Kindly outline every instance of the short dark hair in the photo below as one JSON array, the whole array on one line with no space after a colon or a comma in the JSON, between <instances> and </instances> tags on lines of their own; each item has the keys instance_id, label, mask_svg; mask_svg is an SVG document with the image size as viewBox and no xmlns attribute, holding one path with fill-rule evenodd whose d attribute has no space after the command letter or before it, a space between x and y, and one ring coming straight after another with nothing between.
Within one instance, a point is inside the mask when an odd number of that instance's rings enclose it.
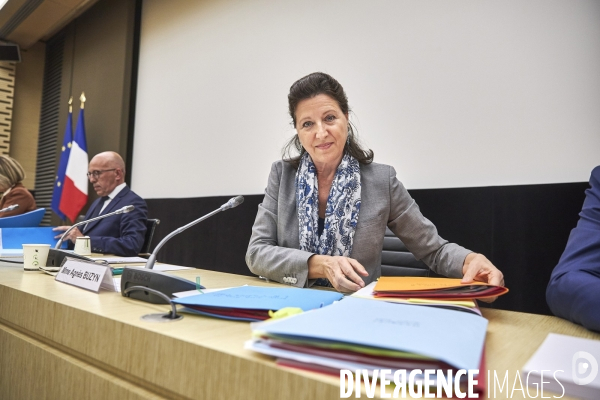
<instances>
[{"instance_id":1,"label":"short dark hair","mask_svg":"<svg viewBox=\"0 0 600 400\"><path fill-rule=\"evenodd\" d=\"M336 101L341 110L345 115L349 115L350 111L346 94L342 86L339 82L329 75L321 72L315 72L304 77L296 81L290 88L288 96L289 111L294 127L296 127L296 118L295 114L298 104L303 100L309 99L321 94L326 95ZM348 136L349 140L345 147L344 151L347 152L355 158L362 164L369 164L373 161L374 155L372 149L364 149L359 143L353 125L349 121L348 132ZM283 149L283 160L298 168L301 158L306 151L302 146L297 133L288 142ZM300 154L295 155L296 152Z\"/></svg>"}]
</instances>

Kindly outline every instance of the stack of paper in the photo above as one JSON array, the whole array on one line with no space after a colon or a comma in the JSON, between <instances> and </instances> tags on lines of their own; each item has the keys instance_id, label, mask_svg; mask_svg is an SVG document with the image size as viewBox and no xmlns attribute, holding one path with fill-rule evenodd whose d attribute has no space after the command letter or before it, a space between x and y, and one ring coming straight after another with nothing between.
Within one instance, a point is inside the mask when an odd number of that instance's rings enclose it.
<instances>
[{"instance_id":1,"label":"stack of paper","mask_svg":"<svg viewBox=\"0 0 600 400\"><path fill-rule=\"evenodd\" d=\"M172 302L186 306L181 311L234 320L251 321L261 321L269 318L269 311L276 311L286 308L298 308L305 311L323 307L329 305L343 297L340 293L328 291L292 288L279 288L243 286L224 290L176 299Z\"/></svg>"},{"instance_id":2,"label":"stack of paper","mask_svg":"<svg viewBox=\"0 0 600 400\"><path fill-rule=\"evenodd\" d=\"M527 376L527 383L532 389L532 393L536 393L539 388L559 394L553 398L560 398L564 395L587 399L600 399L600 375L599 371L600 353L600 341L558 334L550 333L539 348L522 369L522 376ZM542 392L540 397L552 397Z\"/></svg>"},{"instance_id":3,"label":"stack of paper","mask_svg":"<svg viewBox=\"0 0 600 400\"><path fill-rule=\"evenodd\" d=\"M407 370L407 374L414 369L454 370L480 370L479 389L484 383L484 372L482 364L483 351L487 325L487 320L479 316L435 308L383 302L348 297L325 308L281 319L252 324L254 339L246 343L246 348L278 358L278 364L339 375L343 368L351 371L366 370L371 374L379 369Z\"/></svg>"},{"instance_id":4,"label":"stack of paper","mask_svg":"<svg viewBox=\"0 0 600 400\"><path fill-rule=\"evenodd\" d=\"M377 282L373 282L361 289L351 295L353 297L361 298L400 304L408 304L443 308L445 309L472 313L481 316L481 312L476 302L471 299L457 299L453 300L441 299L410 298L386 297L379 297L375 296L374 289Z\"/></svg>"},{"instance_id":5,"label":"stack of paper","mask_svg":"<svg viewBox=\"0 0 600 400\"><path fill-rule=\"evenodd\" d=\"M478 299L494 297L502 295L508 292L507 288L501 286L497 286L482 282L473 282L466 284L461 283L461 279L441 278L403 277L381 277L376 285L374 291L376 297L418 298L441 299Z\"/></svg>"}]
</instances>

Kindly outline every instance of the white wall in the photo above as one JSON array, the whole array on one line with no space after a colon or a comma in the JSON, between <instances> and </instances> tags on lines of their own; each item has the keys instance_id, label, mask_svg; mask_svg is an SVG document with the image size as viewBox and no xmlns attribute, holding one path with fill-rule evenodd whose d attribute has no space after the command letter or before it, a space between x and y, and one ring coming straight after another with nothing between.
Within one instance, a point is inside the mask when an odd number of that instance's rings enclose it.
<instances>
[{"instance_id":1,"label":"white wall","mask_svg":"<svg viewBox=\"0 0 600 400\"><path fill-rule=\"evenodd\" d=\"M600 0L459 0L455 1L345 0L260 0L178 1L145 0L143 10L132 184L134 190L144 198L208 196L263 193L271 162L281 157L281 147L293 133L287 113L287 93L294 80L314 71L328 72L345 86L358 130L365 143L375 151L375 161L394 165L407 188L432 188L530 184L586 181L592 168L600 162Z\"/></svg>"}]
</instances>

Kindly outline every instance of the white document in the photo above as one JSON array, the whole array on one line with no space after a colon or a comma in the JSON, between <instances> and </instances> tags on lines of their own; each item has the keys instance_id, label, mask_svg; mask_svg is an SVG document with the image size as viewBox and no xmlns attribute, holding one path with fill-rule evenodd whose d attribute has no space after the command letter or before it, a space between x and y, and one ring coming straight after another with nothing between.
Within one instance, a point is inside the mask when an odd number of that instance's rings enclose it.
<instances>
[{"instance_id":1,"label":"white document","mask_svg":"<svg viewBox=\"0 0 600 400\"><path fill-rule=\"evenodd\" d=\"M320 365L334 369L347 369L351 371L362 370L367 370L370 377L373 376L373 371L382 369L384 367L394 370L399 369L408 369L407 375L412 369L419 369L424 370L430 368L435 368L430 364L424 363L419 360L403 360L394 362L390 362L390 365L383 365L379 360L372 364L353 360L352 354L342 358L334 358L326 356L322 356L269 346L268 341L257 339L252 339L244 342L244 348L274 357L292 360L307 364ZM433 375L429 378L434 386L437 380L437 376ZM417 379L423 379L423 374L416 374Z\"/></svg>"},{"instance_id":2,"label":"white document","mask_svg":"<svg viewBox=\"0 0 600 400\"><path fill-rule=\"evenodd\" d=\"M0 247L0 257L22 257L23 255L23 250L21 249L1 249Z\"/></svg>"},{"instance_id":3,"label":"white document","mask_svg":"<svg viewBox=\"0 0 600 400\"><path fill-rule=\"evenodd\" d=\"M141 263L145 264L148 260L140 257L99 257L93 259L98 260L104 260L110 264L118 264L137 263Z\"/></svg>"},{"instance_id":4,"label":"white document","mask_svg":"<svg viewBox=\"0 0 600 400\"><path fill-rule=\"evenodd\" d=\"M538 349L522 369L522 377L524 381L529 373L528 385L541 387L542 375L543 370L544 392L547 390L557 393L560 397L564 390L564 395L590 399L600 399L600 373L598 368L600 360L600 341L550 333Z\"/></svg>"},{"instance_id":5,"label":"white document","mask_svg":"<svg viewBox=\"0 0 600 400\"><path fill-rule=\"evenodd\" d=\"M167 264L155 264L153 268L153 270L158 271L166 271L185 270L189 270L194 269L194 268L175 265ZM136 268L144 268L144 265L127 265L127 267Z\"/></svg>"},{"instance_id":6,"label":"white document","mask_svg":"<svg viewBox=\"0 0 600 400\"><path fill-rule=\"evenodd\" d=\"M114 291L120 293L121 291L121 277L113 277L115 276L111 277L112 281L112 285L107 284L106 286L104 283L101 286L101 288L110 291Z\"/></svg>"},{"instance_id":7,"label":"white document","mask_svg":"<svg viewBox=\"0 0 600 400\"><path fill-rule=\"evenodd\" d=\"M177 298L182 298L196 295L201 293L197 290L190 290L188 291L173 293L173 296ZM215 292L227 289L231 289L229 288L217 288L215 289L201 289L203 294L204 293L208 293ZM242 286L246 286L248 285L244 285Z\"/></svg>"}]
</instances>

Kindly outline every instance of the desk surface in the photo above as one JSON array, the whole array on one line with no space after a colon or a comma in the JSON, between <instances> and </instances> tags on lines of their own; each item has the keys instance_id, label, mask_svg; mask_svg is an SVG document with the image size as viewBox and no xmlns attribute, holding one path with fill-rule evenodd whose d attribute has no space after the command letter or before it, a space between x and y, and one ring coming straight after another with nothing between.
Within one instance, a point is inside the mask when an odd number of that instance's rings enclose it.
<instances>
[{"instance_id":1,"label":"desk surface","mask_svg":"<svg viewBox=\"0 0 600 400\"><path fill-rule=\"evenodd\" d=\"M277 367L272 358L243 349L243 343L251 337L249 324L186 314L184 319L178 322L154 323L142 321L141 316L149 313L168 312L169 306L154 305L122 297L120 293L102 291L98 294L57 282L51 276L38 272L24 272L19 264L0 264L0 370L0 398L70 398L75 393L93 394L100 398L117 396L121 398L169 398L322 399L339 398L339 379L319 374ZM487 368L502 375L508 370L511 385L516 374L550 332L599 339L600 335L566 321L553 317L489 309L484 309L483 314L489 321L486 345ZM196 276L201 276L202 284L209 288L231 287L247 284L262 286L275 285L255 278L204 270L186 270L173 273L194 281ZM45 385L19 385L26 371L29 381L45 382ZM440 336L452 330L440 327ZM30 361L38 356L44 362Z\"/></svg>"}]
</instances>

